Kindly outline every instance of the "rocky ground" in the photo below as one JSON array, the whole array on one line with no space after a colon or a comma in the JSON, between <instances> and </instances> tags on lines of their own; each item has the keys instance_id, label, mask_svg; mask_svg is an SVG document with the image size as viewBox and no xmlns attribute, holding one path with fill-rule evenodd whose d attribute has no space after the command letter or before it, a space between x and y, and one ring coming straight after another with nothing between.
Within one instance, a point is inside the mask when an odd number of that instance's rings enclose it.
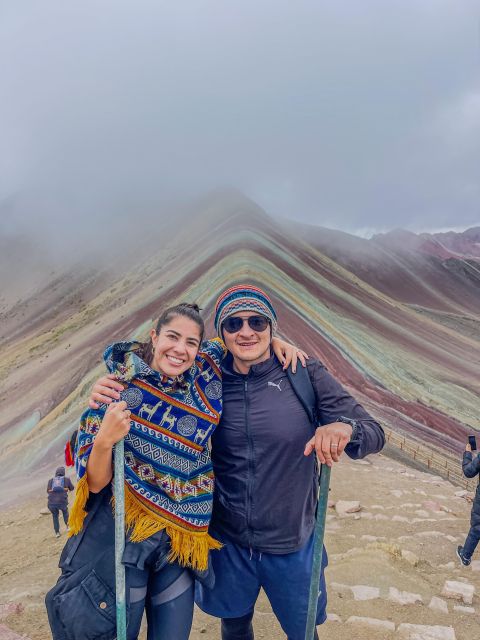
<instances>
[{"instance_id":1,"label":"rocky ground","mask_svg":"<svg viewBox=\"0 0 480 640\"><path fill-rule=\"evenodd\" d=\"M326 541L330 562L327 572L329 621L319 629L321 639L334 637L338 640L372 640L409 638L419 640L476 640L480 634L480 558L469 567L461 566L454 551L467 532L471 505L456 487L442 479L408 467L382 454L359 462L344 460L333 469ZM0 516L0 640L14 640L21 637L37 640L50 638L43 602L44 594L58 577L57 560L66 535L57 540L53 534L50 515L41 515L47 499L42 488L23 504L4 508ZM255 619L256 639L271 640L285 638L263 594L257 604ZM219 639L219 623L196 610L191 639L196 640ZM407 625L423 625L418 630Z\"/></svg>"}]
</instances>

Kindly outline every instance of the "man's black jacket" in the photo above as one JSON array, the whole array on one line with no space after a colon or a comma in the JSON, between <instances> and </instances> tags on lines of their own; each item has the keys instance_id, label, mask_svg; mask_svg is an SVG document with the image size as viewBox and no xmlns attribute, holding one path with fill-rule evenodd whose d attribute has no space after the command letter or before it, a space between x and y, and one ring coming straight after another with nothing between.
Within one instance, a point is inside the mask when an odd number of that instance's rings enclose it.
<instances>
[{"instance_id":1,"label":"man's black jacket","mask_svg":"<svg viewBox=\"0 0 480 640\"><path fill-rule=\"evenodd\" d=\"M225 535L240 545L264 552L279 554L294 552L303 546L311 534L314 525L317 493L317 476L314 454L304 457L304 446L314 433L314 428L275 355L260 364L252 366L247 376L233 371L230 355L223 365L223 415L219 426L212 437L212 458L215 475L214 507L211 528L220 538ZM382 428L343 388L319 361L308 361L308 370L316 393L319 424L324 425L335 422L340 416L358 420L358 435L356 440L348 444L345 451L351 458L360 458L381 450L385 442Z\"/></svg>"}]
</instances>

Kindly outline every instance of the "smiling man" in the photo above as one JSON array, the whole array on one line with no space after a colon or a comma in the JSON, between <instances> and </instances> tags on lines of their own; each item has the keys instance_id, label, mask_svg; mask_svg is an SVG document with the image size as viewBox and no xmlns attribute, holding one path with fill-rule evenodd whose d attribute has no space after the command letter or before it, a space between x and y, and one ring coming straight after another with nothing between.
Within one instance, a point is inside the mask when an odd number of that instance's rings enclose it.
<instances>
[{"instance_id":1,"label":"smiling man","mask_svg":"<svg viewBox=\"0 0 480 640\"><path fill-rule=\"evenodd\" d=\"M251 311L249 312L238 312L226 318L222 325L223 333L223 339L228 350L233 358L233 368L239 373L246 375L252 365L257 364L270 358L271 331L265 331L271 327L270 322L267 317L258 314L258 312Z\"/></svg>"},{"instance_id":2,"label":"smiling man","mask_svg":"<svg viewBox=\"0 0 480 640\"><path fill-rule=\"evenodd\" d=\"M222 640L250 640L254 639L252 622L255 604L261 587L266 593L274 612L289 640L304 640L313 554L313 534L317 496L317 471L314 456L309 455L315 450L321 462L329 464L338 461L344 450L351 458L360 458L380 450L385 442L382 428L335 380L319 361L309 360L307 367L316 394L318 422L312 425L281 364L271 352L271 341L277 327L277 317L271 301L265 292L253 285L239 285L225 290L216 303L215 326L229 352L222 366L223 390L223 413L219 427L212 437L212 460L216 479L211 534L225 544L223 549L212 554L212 563L215 573L215 585L211 590L197 583L196 602L203 611L222 619ZM324 574L327 558L324 550L318 602L317 625L326 620L326 588Z\"/></svg>"}]
</instances>

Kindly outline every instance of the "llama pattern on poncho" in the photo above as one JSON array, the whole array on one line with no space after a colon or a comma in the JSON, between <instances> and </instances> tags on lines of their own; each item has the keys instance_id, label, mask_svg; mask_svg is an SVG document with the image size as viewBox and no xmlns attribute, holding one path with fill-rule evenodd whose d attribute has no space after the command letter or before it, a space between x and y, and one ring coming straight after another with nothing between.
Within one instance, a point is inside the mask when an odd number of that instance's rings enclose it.
<instances>
[{"instance_id":1,"label":"llama pattern on poncho","mask_svg":"<svg viewBox=\"0 0 480 640\"><path fill-rule=\"evenodd\" d=\"M191 368L181 376L173 379L154 371L136 354L139 344L132 342L117 343L106 348L104 357L108 370L126 385L121 395L131 412L131 428L125 439L126 523L129 529L130 541L140 541L164 528L171 537L172 551L171 558L196 568L205 568L209 549L221 546L207 534L211 515L214 483L212 466L207 442L219 422L222 408L222 394L220 364L225 352L222 341L215 340L204 343ZM77 441L76 464L79 490L72 510L71 523L72 532L77 534L81 530L88 491L86 469L89 455L106 410L106 404L97 409L86 411L82 417Z\"/></svg>"}]
</instances>

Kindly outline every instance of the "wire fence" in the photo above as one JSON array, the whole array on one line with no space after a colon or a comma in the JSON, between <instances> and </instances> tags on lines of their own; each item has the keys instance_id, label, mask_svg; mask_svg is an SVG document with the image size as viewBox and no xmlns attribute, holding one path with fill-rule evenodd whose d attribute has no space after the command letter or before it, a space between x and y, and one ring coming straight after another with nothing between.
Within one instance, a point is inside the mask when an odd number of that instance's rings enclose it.
<instances>
[{"instance_id":1,"label":"wire fence","mask_svg":"<svg viewBox=\"0 0 480 640\"><path fill-rule=\"evenodd\" d=\"M393 446L399 449L415 461L423 465L428 469L434 471L440 476L450 481L454 484L470 491L475 491L478 482L477 478L467 478L463 475L461 458L450 456L446 453L435 452L419 443L413 439L384 428L387 442Z\"/></svg>"}]
</instances>

